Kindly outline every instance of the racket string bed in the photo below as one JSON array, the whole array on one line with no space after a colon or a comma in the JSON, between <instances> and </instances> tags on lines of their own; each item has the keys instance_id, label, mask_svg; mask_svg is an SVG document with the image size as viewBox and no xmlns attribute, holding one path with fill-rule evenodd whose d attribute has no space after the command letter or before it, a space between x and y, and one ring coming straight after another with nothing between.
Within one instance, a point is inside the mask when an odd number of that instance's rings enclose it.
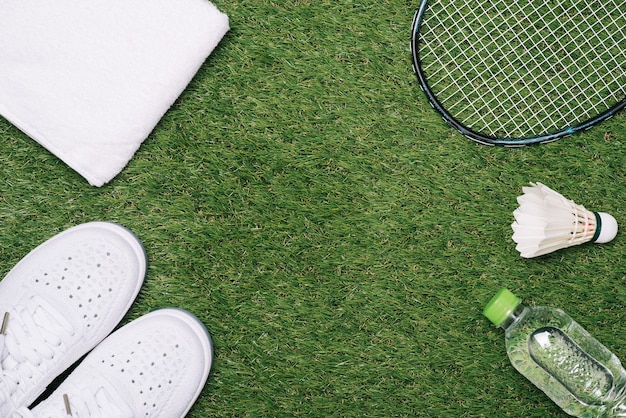
<instances>
[{"instance_id":1,"label":"racket string bed","mask_svg":"<svg viewBox=\"0 0 626 418\"><path fill-rule=\"evenodd\" d=\"M566 93L558 93L557 87L554 83L550 83L551 78L547 72L542 70L542 64L548 60L544 55L542 60L535 60L535 67L540 70L539 74L547 81L542 85L538 86L539 91L545 94L549 91L552 90L556 91L559 99L563 99ZM473 52L474 52L473 56L467 56L464 58L468 61L472 59L482 51L488 51L491 49L497 51L498 48L494 49L491 47L497 46L498 38L493 38L485 40L486 39L478 39L476 43L482 48L480 50L474 49ZM494 95L490 102L485 102L485 110L501 107L502 108L506 103L499 98L504 96ZM520 73L516 71L514 65L516 61L521 58L519 54L517 54L515 49L512 49L511 51L515 56L517 60L509 60L507 67L502 68L501 72L507 70L511 70L515 76L521 77ZM468 81L473 82L477 79L486 79L487 70L478 73L474 79ZM475 116L480 120L485 118L481 118L479 111L484 109L476 108L476 112ZM517 36L517 32L512 32L517 41L521 43L521 39ZM487 53L487 58L491 59L495 58L492 53ZM495 30L500 30L500 26L504 25L504 21L502 21L499 26L494 27ZM550 82L549 89L544 89L544 86ZM460 110L461 115L467 108L467 106ZM528 104L524 110L528 110L532 104ZM575 109L570 107L569 113L573 113ZM547 45L547 49L552 49L553 45ZM491 111L488 113L495 117L495 113ZM511 6L509 5L505 8L510 11ZM556 38L554 43L558 43L560 39ZM497 106L492 105L494 101L497 102ZM575 42L577 40L573 38L571 42ZM555 109L557 110L564 109L560 107ZM549 115L545 119L550 120ZM561 113L560 117L565 117ZM475 19L480 16L474 16ZM565 32L567 35L569 32Z\"/></svg>"},{"instance_id":2,"label":"racket string bed","mask_svg":"<svg viewBox=\"0 0 626 418\"><path fill-rule=\"evenodd\" d=\"M520 91L512 91L513 97L495 94L486 102L480 103L464 93L467 89L462 89L462 84L454 83L446 83L449 89L453 89L462 94L454 104L460 106L465 102L465 107L460 107L458 113L462 115L471 111L470 115L477 123L484 123L488 120L498 121L497 110L514 101L520 104L524 104L523 98ZM495 54L502 54L499 45L501 39L491 36L492 29L468 44L471 54L463 53L463 62L472 62L481 56L493 62L497 62L499 58ZM482 84L481 80L491 79L497 81L496 74L489 74L490 68L486 66L481 70L475 67L472 79L468 78L467 74L473 74L470 72L464 73L465 85L473 85ZM515 56L515 60L510 60L508 64L499 71L511 70L510 76L520 76L516 68L522 68L514 65L517 61L521 61L521 56L514 50L510 50ZM484 13L477 14L481 10L477 10L462 24L471 27L474 22L480 22L481 16L489 17L491 11L486 9ZM502 21L497 25L494 19L489 19L488 23L493 26L493 31L499 31L506 22ZM431 68L436 68L443 65L434 55ZM458 32L462 22L458 21L455 26ZM440 22L441 25L446 25L450 22ZM441 90L439 94L445 94L446 90ZM512 36L516 37L516 32L512 32ZM456 57L448 56L448 60ZM521 127L516 123L516 129ZM515 124L515 120L509 121ZM474 110L469 111L470 107ZM518 101L514 99L522 99Z\"/></svg>"},{"instance_id":3,"label":"racket string bed","mask_svg":"<svg viewBox=\"0 0 626 418\"><path fill-rule=\"evenodd\" d=\"M624 107L626 82L625 51L626 4L623 0L591 1L515 1L423 0L415 20L412 47L415 68L423 88L435 106L446 118L484 137L510 139L538 137L561 131L565 134L613 108Z\"/></svg>"}]
</instances>

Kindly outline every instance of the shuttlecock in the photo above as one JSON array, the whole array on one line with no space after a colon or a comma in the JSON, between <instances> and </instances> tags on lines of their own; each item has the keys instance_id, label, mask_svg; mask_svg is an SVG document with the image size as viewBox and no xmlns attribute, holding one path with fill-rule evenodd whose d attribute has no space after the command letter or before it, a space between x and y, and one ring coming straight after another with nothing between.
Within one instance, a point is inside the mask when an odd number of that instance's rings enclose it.
<instances>
[{"instance_id":1,"label":"shuttlecock","mask_svg":"<svg viewBox=\"0 0 626 418\"><path fill-rule=\"evenodd\" d=\"M514 232L512 239L517 243L516 248L524 258L532 258L553 252L560 249L589 242L604 243L611 241L617 234L618 226L614 217L606 213L588 211L585 207L565 198L560 194L540 183L531 183L531 187L523 187L523 194L517 198L519 206L514 212L515 221L511 226Z\"/></svg>"}]
</instances>

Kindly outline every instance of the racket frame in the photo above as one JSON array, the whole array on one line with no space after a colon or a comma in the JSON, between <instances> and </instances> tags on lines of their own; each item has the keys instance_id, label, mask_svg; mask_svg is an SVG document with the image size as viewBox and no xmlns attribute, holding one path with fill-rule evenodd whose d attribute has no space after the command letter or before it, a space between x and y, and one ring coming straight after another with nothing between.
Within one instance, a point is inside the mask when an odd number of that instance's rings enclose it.
<instances>
[{"instance_id":1,"label":"racket frame","mask_svg":"<svg viewBox=\"0 0 626 418\"><path fill-rule=\"evenodd\" d=\"M612 117L626 107L626 97L607 110L574 126L567 127L550 133L527 137L501 138L479 133L466 126L454 117L439 100L429 85L428 78L423 70L419 54L419 30L428 7L429 0L422 0L420 5L415 14L412 25L412 31L411 48L413 69L417 76L420 87L426 96L429 102L448 124L473 141L486 145L495 145L511 147L519 147L527 145L548 143L590 128L595 125Z\"/></svg>"}]
</instances>

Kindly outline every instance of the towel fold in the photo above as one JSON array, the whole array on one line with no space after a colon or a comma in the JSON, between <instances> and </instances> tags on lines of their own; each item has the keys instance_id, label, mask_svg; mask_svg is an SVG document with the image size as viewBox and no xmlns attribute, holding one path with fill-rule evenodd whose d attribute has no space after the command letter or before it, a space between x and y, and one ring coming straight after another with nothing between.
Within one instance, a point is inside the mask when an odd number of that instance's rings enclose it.
<instances>
[{"instance_id":1,"label":"towel fold","mask_svg":"<svg viewBox=\"0 0 626 418\"><path fill-rule=\"evenodd\" d=\"M0 114L75 170L94 186L101 186L111 180L124 168L164 114L186 87L201 66L229 29L228 17L206 0L1 0L0 5Z\"/></svg>"}]
</instances>

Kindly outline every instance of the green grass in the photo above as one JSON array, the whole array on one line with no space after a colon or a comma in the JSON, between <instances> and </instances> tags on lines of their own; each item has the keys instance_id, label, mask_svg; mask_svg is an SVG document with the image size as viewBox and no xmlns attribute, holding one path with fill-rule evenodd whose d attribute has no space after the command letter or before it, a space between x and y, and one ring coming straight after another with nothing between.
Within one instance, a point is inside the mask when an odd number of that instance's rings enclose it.
<instances>
[{"instance_id":1,"label":"green grass","mask_svg":"<svg viewBox=\"0 0 626 418\"><path fill-rule=\"evenodd\" d=\"M144 288L123 323L160 307L177 306L193 311L211 330L216 356L209 382L188 417L344 416L349 417L533 417L560 416L559 409L508 364L502 334L481 315L484 304L503 285L531 303L561 306L625 361L626 303L623 232L611 244L580 246L534 260L521 260L510 237L515 198L529 181L540 181L591 209L609 212L626 225L624 206L626 116L622 114L584 133L551 144L517 149L478 146L446 126L426 102L413 74L409 53L410 26L416 4L399 1L300 1L278 2L218 0L214 3L230 16L232 28L187 89L154 130L124 171L106 187L96 189L49 153L4 120L0 120L0 272L6 272L34 246L70 226L93 220L111 220L127 226L143 240L150 262Z\"/></svg>"}]
</instances>

